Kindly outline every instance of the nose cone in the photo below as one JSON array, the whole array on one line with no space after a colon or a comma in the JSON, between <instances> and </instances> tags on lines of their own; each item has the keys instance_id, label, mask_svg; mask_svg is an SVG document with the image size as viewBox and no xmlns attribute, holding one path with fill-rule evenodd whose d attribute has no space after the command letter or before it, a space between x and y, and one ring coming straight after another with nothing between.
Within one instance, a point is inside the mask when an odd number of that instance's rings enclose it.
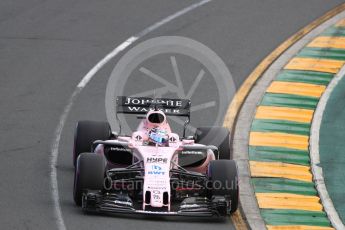
<instances>
[{"instance_id":1,"label":"nose cone","mask_svg":"<svg viewBox=\"0 0 345 230\"><path fill-rule=\"evenodd\" d=\"M151 201L150 203L151 207L155 207L158 208L163 207L164 203L163 205L163 196L160 194L151 193ZM155 192L157 191L152 191Z\"/></svg>"}]
</instances>

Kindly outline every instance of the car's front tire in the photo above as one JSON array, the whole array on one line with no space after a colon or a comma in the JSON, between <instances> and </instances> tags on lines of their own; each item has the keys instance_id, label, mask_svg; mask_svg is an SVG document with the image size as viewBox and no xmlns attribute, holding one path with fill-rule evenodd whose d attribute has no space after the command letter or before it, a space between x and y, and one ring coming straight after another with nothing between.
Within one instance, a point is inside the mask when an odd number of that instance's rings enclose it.
<instances>
[{"instance_id":1,"label":"car's front tire","mask_svg":"<svg viewBox=\"0 0 345 230\"><path fill-rule=\"evenodd\" d=\"M210 183L209 184L210 196L222 196L226 197L230 202L229 212L232 213L236 211L238 207L239 199L238 175L237 165L235 161L231 160L215 160L210 162L208 169L208 175Z\"/></svg>"},{"instance_id":2,"label":"car's front tire","mask_svg":"<svg viewBox=\"0 0 345 230\"><path fill-rule=\"evenodd\" d=\"M78 158L75 170L73 195L75 203L79 206L82 204L82 197L84 190L88 189L91 190L103 190L104 185L105 165L105 161L103 155L98 155L94 153L81 153Z\"/></svg>"}]
</instances>

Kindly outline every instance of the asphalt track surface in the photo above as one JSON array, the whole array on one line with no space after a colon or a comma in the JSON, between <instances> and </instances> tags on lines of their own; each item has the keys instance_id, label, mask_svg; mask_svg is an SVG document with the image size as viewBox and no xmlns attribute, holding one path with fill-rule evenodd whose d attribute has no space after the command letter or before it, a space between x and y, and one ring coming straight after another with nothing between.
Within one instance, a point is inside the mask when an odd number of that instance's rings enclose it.
<instances>
[{"instance_id":1,"label":"asphalt track surface","mask_svg":"<svg viewBox=\"0 0 345 230\"><path fill-rule=\"evenodd\" d=\"M0 151L0 229L57 229L50 187L50 152L55 130L68 99L83 76L101 59L115 47L130 37L163 18L176 12L197 1L143 0L104 1L76 0L1 0L0 5ZM310 0L306 1L292 0L281 1L271 0L260 1L246 0L215 0L178 18L145 36L140 41L163 35L185 36L200 41L215 51L225 61L233 76L237 89L261 59L292 34L343 1ZM118 56L97 73L94 78L80 94L73 107L63 130L57 167L60 202L63 218L67 229L177 229L233 229L231 221L163 218L86 216L74 204L72 198L73 173L72 160L72 143L74 126L77 120L86 119L105 120L104 96L107 82L111 72L119 57ZM194 125L198 126L202 119L195 118Z\"/></svg>"}]
</instances>

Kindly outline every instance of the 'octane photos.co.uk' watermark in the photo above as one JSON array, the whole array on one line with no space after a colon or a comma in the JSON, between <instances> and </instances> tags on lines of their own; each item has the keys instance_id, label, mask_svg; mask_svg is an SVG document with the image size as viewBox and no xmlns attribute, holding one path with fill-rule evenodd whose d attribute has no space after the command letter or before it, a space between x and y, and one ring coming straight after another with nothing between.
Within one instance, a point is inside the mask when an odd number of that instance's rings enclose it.
<instances>
[{"instance_id":1,"label":"'octane photos.co.uk' watermark","mask_svg":"<svg viewBox=\"0 0 345 230\"><path fill-rule=\"evenodd\" d=\"M226 181L224 182L217 180L213 181L209 181L201 185L200 182L193 181L191 182L184 181L176 182L170 184L170 189L174 191L178 190L182 191L185 190L200 190L202 189L206 191L209 190L222 190L226 189L229 190L233 190L238 188L238 180L232 181ZM126 181L120 180L118 181L114 180L110 177L105 177L103 181L103 188L108 191L112 190L119 191L127 190L128 191L141 191L143 187L143 181ZM150 187L153 189L166 190L166 187L158 186Z\"/></svg>"},{"instance_id":2,"label":"'octane photos.co.uk' watermark","mask_svg":"<svg viewBox=\"0 0 345 230\"><path fill-rule=\"evenodd\" d=\"M191 134L195 131L195 127L221 125L228 105L235 92L235 86L230 72L225 64L217 54L209 48L199 42L188 38L172 36L165 36L150 39L139 44L127 52L118 62L113 70L107 85L105 106L107 118L113 130L118 130L118 125L116 121L116 96L123 96L186 99L191 99L191 123L188 128L189 134ZM126 133L131 133L138 122L134 117L120 115L122 130ZM183 118L171 116L169 116L173 131L180 128L184 122Z\"/></svg>"}]
</instances>

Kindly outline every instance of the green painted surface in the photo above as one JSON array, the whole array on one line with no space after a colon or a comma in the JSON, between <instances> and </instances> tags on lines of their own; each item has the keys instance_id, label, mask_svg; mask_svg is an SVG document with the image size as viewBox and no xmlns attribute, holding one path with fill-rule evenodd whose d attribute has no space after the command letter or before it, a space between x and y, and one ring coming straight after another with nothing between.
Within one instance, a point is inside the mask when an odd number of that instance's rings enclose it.
<instances>
[{"instance_id":1,"label":"green painted surface","mask_svg":"<svg viewBox=\"0 0 345 230\"><path fill-rule=\"evenodd\" d=\"M345 77L343 77L332 92L325 109L320 130L319 148L321 167L322 167L326 185L328 192L339 215L343 222L345 222L345 148Z\"/></svg>"},{"instance_id":2,"label":"green painted surface","mask_svg":"<svg viewBox=\"0 0 345 230\"><path fill-rule=\"evenodd\" d=\"M284 70L277 76L276 80L290 82L297 82L313 84L325 85L329 85L328 84L333 77L335 75L328 73L309 71L289 70Z\"/></svg>"},{"instance_id":3,"label":"green painted surface","mask_svg":"<svg viewBox=\"0 0 345 230\"><path fill-rule=\"evenodd\" d=\"M268 209L261 209L261 215L268 225L299 225L318 226L329 227L330 223L328 219L326 214L323 212L302 211L296 210L280 210L274 209L276 210Z\"/></svg>"},{"instance_id":4,"label":"green painted surface","mask_svg":"<svg viewBox=\"0 0 345 230\"><path fill-rule=\"evenodd\" d=\"M299 52L297 56L301 57L316 58L328 59L339 60L345 60L345 51L344 49L324 48L315 48L307 47L305 48L304 48Z\"/></svg>"},{"instance_id":5,"label":"green painted surface","mask_svg":"<svg viewBox=\"0 0 345 230\"><path fill-rule=\"evenodd\" d=\"M291 121L280 120L260 119L255 119L252 124L251 130L253 131L264 132L276 132L293 134L310 136L309 135L310 131L310 123L293 122Z\"/></svg>"},{"instance_id":6,"label":"green painted surface","mask_svg":"<svg viewBox=\"0 0 345 230\"><path fill-rule=\"evenodd\" d=\"M320 157L327 188L335 206L341 218L345 223L345 140L345 98L345 78L343 78L337 87L333 92L324 114L320 132ZM267 225L297 225L318 226L331 227L330 223L325 212L316 212L296 210L264 209L260 209L261 214ZM251 178L251 182L256 193L286 193L317 196L318 195L313 182L306 182L295 180L280 178ZM249 159L255 161L274 162L278 162L309 166L310 162L309 151L304 151L285 148L271 147L249 147ZM306 123L266 119L255 119L252 123L251 130L261 132L277 132L302 135L310 135L310 124ZM285 94L266 93L261 101L260 105L286 107L308 109L314 110L320 98ZM327 86L334 76L334 74L321 72L297 70L284 70L279 73L275 80L289 82L297 82ZM335 60L345 60L345 49L304 47L296 56L301 57L330 59ZM323 36L345 36L345 27L341 28L332 26L322 33Z\"/></svg>"},{"instance_id":7,"label":"green painted surface","mask_svg":"<svg viewBox=\"0 0 345 230\"><path fill-rule=\"evenodd\" d=\"M285 179L281 178L252 178L251 181L253 185L254 189L256 193L288 193L304 195L309 195L313 196L318 194L314 186L314 182L304 182L296 180Z\"/></svg>"},{"instance_id":8,"label":"green painted surface","mask_svg":"<svg viewBox=\"0 0 345 230\"><path fill-rule=\"evenodd\" d=\"M303 96L294 95L288 94L284 94L266 93L263 98L260 105L273 106L289 107L296 108L311 109L315 109L319 100L319 98Z\"/></svg>"},{"instance_id":9,"label":"green painted surface","mask_svg":"<svg viewBox=\"0 0 345 230\"><path fill-rule=\"evenodd\" d=\"M309 152L307 151L275 147L264 147L260 146L252 147L253 146L249 147L249 159L255 161L277 162L281 162L286 163L304 165L309 165L310 163Z\"/></svg>"},{"instance_id":10,"label":"green painted surface","mask_svg":"<svg viewBox=\"0 0 345 230\"><path fill-rule=\"evenodd\" d=\"M343 27L331 27L327 29L320 35L325 36L345 36L345 28Z\"/></svg>"}]
</instances>

